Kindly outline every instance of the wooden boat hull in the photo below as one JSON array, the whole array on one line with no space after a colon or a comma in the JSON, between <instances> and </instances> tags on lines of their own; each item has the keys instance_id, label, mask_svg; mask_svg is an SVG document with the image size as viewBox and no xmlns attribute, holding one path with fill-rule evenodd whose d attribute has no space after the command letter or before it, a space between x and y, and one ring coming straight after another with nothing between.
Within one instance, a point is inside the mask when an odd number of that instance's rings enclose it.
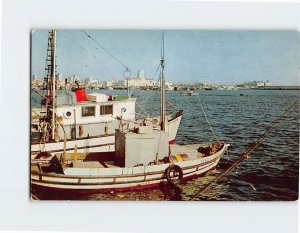
<instances>
[{"instance_id":1,"label":"wooden boat hull","mask_svg":"<svg viewBox=\"0 0 300 233\"><path fill-rule=\"evenodd\" d=\"M51 189L81 191L97 191L101 192L110 191L120 191L151 188L169 183L166 176L166 170L172 164L168 163L164 164L121 168L99 168L94 171L98 174L82 175L80 174L80 170L76 170L77 175L71 174L58 174L33 171L31 173L31 184L35 186ZM200 176L213 169L216 167L220 159L226 151L229 145L228 144L224 144L223 148L215 154L205 157L197 159L178 162L174 162L174 164L179 166L182 170L183 175L182 179L189 179Z\"/></svg>"}]
</instances>

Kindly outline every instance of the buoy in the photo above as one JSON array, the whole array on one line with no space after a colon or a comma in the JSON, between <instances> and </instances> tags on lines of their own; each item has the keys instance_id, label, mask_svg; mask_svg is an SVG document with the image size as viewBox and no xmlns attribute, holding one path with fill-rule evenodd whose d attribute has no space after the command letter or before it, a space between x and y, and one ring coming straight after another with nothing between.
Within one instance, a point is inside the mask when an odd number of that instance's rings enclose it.
<instances>
[{"instance_id":1,"label":"buoy","mask_svg":"<svg viewBox=\"0 0 300 233\"><path fill-rule=\"evenodd\" d=\"M174 164L172 165L167 168L165 174L166 172L166 177L169 183L175 185L179 184L183 177L183 172L181 168L180 167L180 166Z\"/></svg>"},{"instance_id":2,"label":"buoy","mask_svg":"<svg viewBox=\"0 0 300 233\"><path fill-rule=\"evenodd\" d=\"M35 159L38 159L45 158L43 159L51 157L51 154L47 151L42 151L44 152L40 152L36 155Z\"/></svg>"},{"instance_id":3,"label":"buoy","mask_svg":"<svg viewBox=\"0 0 300 233\"><path fill-rule=\"evenodd\" d=\"M173 162L180 162L189 160L189 158L187 154L177 154L174 156L175 155L170 156L170 160Z\"/></svg>"},{"instance_id":4,"label":"buoy","mask_svg":"<svg viewBox=\"0 0 300 233\"><path fill-rule=\"evenodd\" d=\"M178 162L182 162L183 160L184 159L180 156L182 155L176 154L175 156Z\"/></svg>"}]
</instances>

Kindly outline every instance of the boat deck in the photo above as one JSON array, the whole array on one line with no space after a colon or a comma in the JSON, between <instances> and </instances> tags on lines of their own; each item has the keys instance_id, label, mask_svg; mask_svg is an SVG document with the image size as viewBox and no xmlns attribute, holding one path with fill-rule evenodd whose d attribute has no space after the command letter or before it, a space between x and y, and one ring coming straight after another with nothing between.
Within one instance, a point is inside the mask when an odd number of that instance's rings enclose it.
<instances>
[{"instance_id":1,"label":"boat deck","mask_svg":"<svg viewBox=\"0 0 300 233\"><path fill-rule=\"evenodd\" d=\"M64 162L66 163L62 164L62 154L60 153L53 156L35 156L31 161L32 165L32 169L38 171L44 170L44 168L50 167L53 162L57 164L61 162L60 166L62 170L69 168L83 168L87 169L108 168L123 168L115 164L113 152L107 153L102 153L95 154L77 153L66 153ZM174 144L170 145L170 149L171 153L169 157L165 157L163 160L159 160L154 164L160 164L172 162L185 161L203 158L219 151L222 147L220 143L204 143L200 144L180 145Z\"/></svg>"}]
</instances>

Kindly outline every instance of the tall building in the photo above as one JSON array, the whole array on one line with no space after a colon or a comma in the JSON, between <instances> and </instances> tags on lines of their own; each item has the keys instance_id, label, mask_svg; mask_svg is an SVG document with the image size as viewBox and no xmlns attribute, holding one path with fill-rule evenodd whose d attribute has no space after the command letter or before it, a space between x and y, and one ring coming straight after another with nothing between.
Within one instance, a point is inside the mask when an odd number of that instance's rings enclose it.
<instances>
[{"instance_id":1,"label":"tall building","mask_svg":"<svg viewBox=\"0 0 300 233\"><path fill-rule=\"evenodd\" d=\"M139 70L137 74L137 78L140 79L144 79L144 70Z\"/></svg>"},{"instance_id":2,"label":"tall building","mask_svg":"<svg viewBox=\"0 0 300 233\"><path fill-rule=\"evenodd\" d=\"M105 88L110 87L113 85L113 81L106 81L102 84L105 84L103 85Z\"/></svg>"},{"instance_id":3,"label":"tall building","mask_svg":"<svg viewBox=\"0 0 300 233\"><path fill-rule=\"evenodd\" d=\"M76 75L73 75L69 77L68 80L70 82L75 82L75 80L80 81L80 77Z\"/></svg>"},{"instance_id":4,"label":"tall building","mask_svg":"<svg viewBox=\"0 0 300 233\"><path fill-rule=\"evenodd\" d=\"M89 83L92 82L92 78L90 77L86 78L85 77L84 81L87 85Z\"/></svg>"},{"instance_id":5,"label":"tall building","mask_svg":"<svg viewBox=\"0 0 300 233\"><path fill-rule=\"evenodd\" d=\"M63 75L59 73L59 74L56 75L56 81L63 81Z\"/></svg>"}]
</instances>

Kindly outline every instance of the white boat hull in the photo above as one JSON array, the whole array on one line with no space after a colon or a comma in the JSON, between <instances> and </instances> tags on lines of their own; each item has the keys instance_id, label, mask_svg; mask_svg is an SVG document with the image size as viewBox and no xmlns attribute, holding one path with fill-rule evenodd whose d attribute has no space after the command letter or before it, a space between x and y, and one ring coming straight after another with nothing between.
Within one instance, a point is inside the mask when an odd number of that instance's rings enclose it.
<instances>
[{"instance_id":1,"label":"white boat hull","mask_svg":"<svg viewBox=\"0 0 300 233\"><path fill-rule=\"evenodd\" d=\"M75 145L78 147L78 152L83 153L111 152L115 151L115 134L106 134L108 135L103 134L98 136L73 140L68 140L66 146L66 151L73 154ZM51 153L63 153L63 141L58 142L54 142L42 143L31 144L31 154L33 157L40 152L45 151ZM166 132L169 134L169 138L170 144L173 144L175 140L179 126L181 121L182 115L180 115L169 121L166 128Z\"/></svg>"},{"instance_id":2,"label":"white boat hull","mask_svg":"<svg viewBox=\"0 0 300 233\"><path fill-rule=\"evenodd\" d=\"M83 153L105 152L113 152L115 149L115 137L114 133L109 135L102 135L98 137L92 138L79 139L75 140L71 140L67 141L66 146L66 151L72 153L74 152L74 148L76 144L78 148L78 152ZM63 151L63 142L53 142L51 143L47 143L35 144L31 145L31 153L33 156L39 153L39 152L46 151L50 153L62 153Z\"/></svg>"}]
</instances>

